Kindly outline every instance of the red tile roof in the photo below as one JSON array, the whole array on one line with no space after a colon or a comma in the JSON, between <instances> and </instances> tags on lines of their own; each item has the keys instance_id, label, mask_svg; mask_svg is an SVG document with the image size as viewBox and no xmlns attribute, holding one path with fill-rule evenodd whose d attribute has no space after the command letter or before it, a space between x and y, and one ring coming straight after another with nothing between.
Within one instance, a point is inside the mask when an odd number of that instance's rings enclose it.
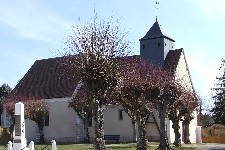
<instances>
[{"instance_id":1,"label":"red tile roof","mask_svg":"<svg viewBox=\"0 0 225 150\"><path fill-rule=\"evenodd\" d=\"M72 77L66 71L66 70L61 67L60 63L63 63L64 60L62 56L61 58L57 57L59 58L53 58L35 61L35 62L24 76L16 86L13 90L12 93L14 95L21 95L27 97L41 97L42 99L59 98L66 97L70 97L72 94L74 89L75 89L77 81L72 80Z\"/></svg>"},{"instance_id":2,"label":"red tile roof","mask_svg":"<svg viewBox=\"0 0 225 150\"><path fill-rule=\"evenodd\" d=\"M79 78L73 78L72 74L70 74L63 68L61 64L65 63L65 61L64 57L58 57L56 58L52 58L40 60L35 61L34 63L28 71L24 76L19 82L13 90L11 94L14 95L18 95L24 97L39 97L42 99L60 98L67 97L71 97L74 91L79 80ZM170 50L165 60L165 66L168 67L172 67L175 69L180 57L181 51L183 50ZM140 56L134 55L136 56L131 56L123 58L118 58L125 62L124 64L125 64L133 59L140 60ZM68 62L67 65L71 65Z\"/></svg>"}]
</instances>

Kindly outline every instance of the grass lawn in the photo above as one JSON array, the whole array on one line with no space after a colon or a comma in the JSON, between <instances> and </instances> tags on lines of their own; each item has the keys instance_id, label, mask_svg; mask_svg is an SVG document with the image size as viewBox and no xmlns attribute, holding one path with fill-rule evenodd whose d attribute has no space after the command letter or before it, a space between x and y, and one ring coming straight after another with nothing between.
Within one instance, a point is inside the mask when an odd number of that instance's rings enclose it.
<instances>
[{"instance_id":1,"label":"grass lawn","mask_svg":"<svg viewBox=\"0 0 225 150\"><path fill-rule=\"evenodd\" d=\"M91 144L57 144L57 149L60 150L89 150L93 149L93 145ZM136 143L129 143L125 144L123 143L121 144L106 144L106 150L136 150ZM51 150L51 145L35 145L35 148L39 150L41 149L46 150ZM157 147L158 143L154 143L150 142L148 144L149 148L147 149L151 150L155 150ZM180 148L174 148L172 149L179 150L191 150L194 148L182 147ZM6 150L5 146L0 145L0 150Z\"/></svg>"}]
</instances>

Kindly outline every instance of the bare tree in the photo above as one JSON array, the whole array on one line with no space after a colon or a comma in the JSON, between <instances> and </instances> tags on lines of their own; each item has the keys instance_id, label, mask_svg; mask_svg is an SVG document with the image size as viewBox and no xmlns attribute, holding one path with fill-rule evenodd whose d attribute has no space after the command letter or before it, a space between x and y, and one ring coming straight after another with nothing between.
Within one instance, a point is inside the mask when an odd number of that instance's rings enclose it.
<instances>
[{"instance_id":1,"label":"bare tree","mask_svg":"<svg viewBox=\"0 0 225 150\"><path fill-rule=\"evenodd\" d=\"M72 101L69 103L69 107L72 107L75 111L79 117L83 122L84 128L84 142L90 143L90 139L88 127L90 119L92 119L92 103L89 102L92 101L88 99L85 89L81 87L74 97L72 97Z\"/></svg>"},{"instance_id":2,"label":"bare tree","mask_svg":"<svg viewBox=\"0 0 225 150\"><path fill-rule=\"evenodd\" d=\"M119 73L118 66L116 62L116 57L121 57L126 55L129 48L129 43L126 39L126 33L120 30L118 21L114 22L112 17L110 21L98 21L97 15L95 15L93 22L80 26L78 25L73 27L73 34L69 38L67 43L69 48L66 52L66 57L65 58L68 63L70 63L70 69L74 74L74 81L78 76L82 82L87 94L88 99L93 107L94 129L94 148L98 150L105 149L104 134L104 128L103 130L104 120L103 113L104 107L113 88L117 85L117 81L119 80Z\"/></svg>"},{"instance_id":3,"label":"bare tree","mask_svg":"<svg viewBox=\"0 0 225 150\"><path fill-rule=\"evenodd\" d=\"M48 117L49 119L49 107L48 103L43 100L28 100L24 102L25 106L25 112L26 118L28 118L36 122L39 129L40 139L39 143L45 143L44 128L46 122L45 117Z\"/></svg>"},{"instance_id":4,"label":"bare tree","mask_svg":"<svg viewBox=\"0 0 225 150\"><path fill-rule=\"evenodd\" d=\"M164 150L169 149L169 145L165 126L166 126L166 122L165 120L167 117L168 109L169 105L170 105L175 102L175 98L177 93L175 92L174 92L176 88L176 85L174 85L174 80L169 79L167 83L161 88L161 93L157 101L155 101L156 106L158 111L159 111L160 125L160 141L159 148L160 150Z\"/></svg>"},{"instance_id":5,"label":"bare tree","mask_svg":"<svg viewBox=\"0 0 225 150\"><path fill-rule=\"evenodd\" d=\"M151 112L158 108L158 104L160 100L160 97L162 97L165 90L165 84L168 83L168 79L170 81L171 76L170 72L159 67L154 66L134 57L126 58L124 66L121 67L123 68L122 75L123 79L120 86L121 88L121 93L119 101L122 106L131 114L135 116L138 126L139 137L138 138L137 149L147 149L146 126L147 120Z\"/></svg>"},{"instance_id":6,"label":"bare tree","mask_svg":"<svg viewBox=\"0 0 225 150\"><path fill-rule=\"evenodd\" d=\"M181 145L181 133L179 132L180 128L179 121L183 121L184 116L189 112L186 110L190 108L186 107L190 104L188 103L193 103L195 101L194 97L194 93L190 91L185 89L186 88L182 86L184 85L178 84L180 85L176 92L177 92L177 96L174 102L169 105L168 110L168 117L172 122L173 123L172 128L174 129L175 137L174 145L177 147L180 147Z\"/></svg>"},{"instance_id":7,"label":"bare tree","mask_svg":"<svg viewBox=\"0 0 225 150\"><path fill-rule=\"evenodd\" d=\"M184 127L184 142L185 144L189 144L191 143L190 140L189 135L190 137L189 129L189 125L192 119L193 120L194 118L193 113L196 109L198 105L195 95L194 94L192 99L196 99L191 101L186 105L186 107L184 109L185 113L183 121Z\"/></svg>"}]
</instances>

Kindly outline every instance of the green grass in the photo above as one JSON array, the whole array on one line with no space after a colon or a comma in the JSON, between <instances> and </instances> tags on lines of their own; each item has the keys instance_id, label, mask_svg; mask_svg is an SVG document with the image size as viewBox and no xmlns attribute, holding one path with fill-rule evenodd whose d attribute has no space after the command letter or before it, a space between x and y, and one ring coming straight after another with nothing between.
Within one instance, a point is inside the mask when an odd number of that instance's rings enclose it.
<instances>
[{"instance_id":1,"label":"green grass","mask_svg":"<svg viewBox=\"0 0 225 150\"><path fill-rule=\"evenodd\" d=\"M93 145L91 144L57 144L57 149L60 150L91 150L93 149ZM120 144L106 144L106 150L136 150L136 143L122 143ZM39 150L43 149L44 150L51 150L51 146L50 144L48 145L35 145L35 148ZM148 149L151 150L155 150L157 147L158 143L155 143L152 142L148 143ZM194 148L182 147L180 148L174 148L174 150L191 150ZM6 150L5 146L0 145L0 150Z\"/></svg>"}]
</instances>

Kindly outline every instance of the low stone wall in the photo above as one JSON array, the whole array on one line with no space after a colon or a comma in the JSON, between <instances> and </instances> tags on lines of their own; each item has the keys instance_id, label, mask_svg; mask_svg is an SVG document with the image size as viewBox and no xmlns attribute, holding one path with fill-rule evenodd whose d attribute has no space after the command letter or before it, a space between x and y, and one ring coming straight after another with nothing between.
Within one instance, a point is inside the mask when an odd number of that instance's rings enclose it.
<instances>
[{"instance_id":1,"label":"low stone wall","mask_svg":"<svg viewBox=\"0 0 225 150\"><path fill-rule=\"evenodd\" d=\"M202 138L202 143L225 143L225 138L221 137L210 137L206 138Z\"/></svg>"}]
</instances>

